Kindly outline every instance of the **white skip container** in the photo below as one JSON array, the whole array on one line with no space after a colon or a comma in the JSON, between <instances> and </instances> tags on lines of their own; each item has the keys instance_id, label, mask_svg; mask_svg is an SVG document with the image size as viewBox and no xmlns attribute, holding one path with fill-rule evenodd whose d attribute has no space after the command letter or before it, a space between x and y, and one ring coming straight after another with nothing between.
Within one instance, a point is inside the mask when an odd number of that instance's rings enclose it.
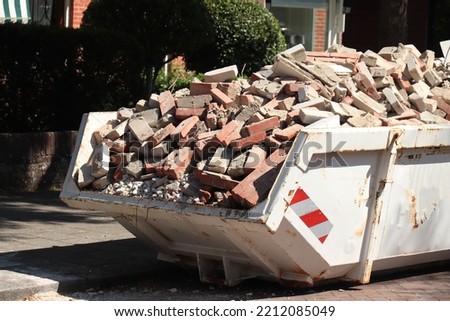
<instances>
[{"instance_id":1,"label":"white skip container","mask_svg":"<svg viewBox=\"0 0 450 321\"><path fill-rule=\"evenodd\" d=\"M296 138L269 194L265 200L249 210L242 210L160 201L136 197L122 197L96 192L80 190L73 179L77 169L87 162L93 150L92 132L113 117L114 113L101 112L84 115L74 153L60 198L71 207L105 211L132 233L158 251L159 259L198 268L200 281L220 283L232 286L248 278L262 278L277 281L288 286L313 286L325 280L346 280L369 283L372 271L383 271L450 259L450 126L435 125L359 128L339 128L337 117L304 128Z\"/></svg>"}]
</instances>

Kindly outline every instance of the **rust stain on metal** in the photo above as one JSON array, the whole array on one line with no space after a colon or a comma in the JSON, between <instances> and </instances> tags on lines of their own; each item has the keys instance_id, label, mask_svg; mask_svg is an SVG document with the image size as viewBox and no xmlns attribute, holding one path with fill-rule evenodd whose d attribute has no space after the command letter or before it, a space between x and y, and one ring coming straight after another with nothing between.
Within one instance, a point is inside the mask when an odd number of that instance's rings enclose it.
<instances>
[{"instance_id":1,"label":"rust stain on metal","mask_svg":"<svg viewBox=\"0 0 450 321\"><path fill-rule=\"evenodd\" d=\"M284 231L286 232L286 234L290 236L295 237L297 236L297 233L296 233L289 229L288 229Z\"/></svg>"},{"instance_id":2,"label":"rust stain on metal","mask_svg":"<svg viewBox=\"0 0 450 321\"><path fill-rule=\"evenodd\" d=\"M286 212L290 204L291 203L287 201L285 200L284 199L285 203L284 208L284 212Z\"/></svg>"},{"instance_id":3,"label":"rust stain on metal","mask_svg":"<svg viewBox=\"0 0 450 321\"><path fill-rule=\"evenodd\" d=\"M297 265L298 266L294 267L292 271L295 273L304 275L308 275L308 273L299 266Z\"/></svg>"},{"instance_id":4,"label":"rust stain on metal","mask_svg":"<svg viewBox=\"0 0 450 321\"><path fill-rule=\"evenodd\" d=\"M410 216L412 220L413 225L413 229L415 229L419 227L419 223L418 221L416 205L417 205L416 198L414 195L412 195L411 191L408 191L409 196L410 200L409 209Z\"/></svg>"},{"instance_id":5,"label":"rust stain on metal","mask_svg":"<svg viewBox=\"0 0 450 321\"><path fill-rule=\"evenodd\" d=\"M324 274L325 274L327 270L326 269L322 271L321 271L318 276L314 277L313 280L315 281L322 280L324 278Z\"/></svg>"},{"instance_id":6,"label":"rust stain on metal","mask_svg":"<svg viewBox=\"0 0 450 321\"><path fill-rule=\"evenodd\" d=\"M288 195L290 198L295 192L295 190L289 190Z\"/></svg>"},{"instance_id":7,"label":"rust stain on metal","mask_svg":"<svg viewBox=\"0 0 450 321\"><path fill-rule=\"evenodd\" d=\"M363 235L365 228L365 221L355 232L355 236L361 237Z\"/></svg>"},{"instance_id":8,"label":"rust stain on metal","mask_svg":"<svg viewBox=\"0 0 450 321\"><path fill-rule=\"evenodd\" d=\"M354 202L356 206L361 207L364 203L364 201L367 201L367 196L365 196L366 191L369 179L370 178L366 177L363 182L358 191L358 196L359 196Z\"/></svg>"},{"instance_id":9,"label":"rust stain on metal","mask_svg":"<svg viewBox=\"0 0 450 321\"><path fill-rule=\"evenodd\" d=\"M202 233L208 240L211 236L209 234L204 231L202 231Z\"/></svg>"}]
</instances>

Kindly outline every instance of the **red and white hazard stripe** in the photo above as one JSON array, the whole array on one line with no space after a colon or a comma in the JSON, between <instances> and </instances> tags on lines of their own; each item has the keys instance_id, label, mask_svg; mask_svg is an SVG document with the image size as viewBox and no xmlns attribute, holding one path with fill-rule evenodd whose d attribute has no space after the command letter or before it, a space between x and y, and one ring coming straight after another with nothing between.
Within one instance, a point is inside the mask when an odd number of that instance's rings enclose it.
<instances>
[{"instance_id":1,"label":"red and white hazard stripe","mask_svg":"<svg viewBox=\"0 0 450 321\"><path fill-rule=\"evenodd\" d=\"M319 208L300 187L295 193L290 203L291 208L307 226L318 239L323 244L330 232L333 226L332 224Z\"/></svg>"}]
</instances>

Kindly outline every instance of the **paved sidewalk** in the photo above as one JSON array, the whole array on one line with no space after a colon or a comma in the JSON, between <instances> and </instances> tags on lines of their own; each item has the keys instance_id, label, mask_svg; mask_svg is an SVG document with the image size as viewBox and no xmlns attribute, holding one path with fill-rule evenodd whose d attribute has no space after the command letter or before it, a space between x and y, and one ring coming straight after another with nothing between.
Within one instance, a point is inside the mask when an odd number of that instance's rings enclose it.
<instances>
[{"instance_id":1,"label":"paved sidewalk","mask_svg":"<svg viewBox=\"0 0 450 321\"><path fill-rule=\"evenodd\" d=\"M156 253L126 230L118 223L104 213L72 209L59 200L59 192L41 192L6 195L0 195L0 300L21 300L38 293L53 291L64 292L79 291L91 288L123 284L129 281L136 281L154 278L160 278L169 284L174 283L180 288L186 283L186 275L175 276L170 274L174 266L155 260ZM416 274L400 273L386 279L374 278L373 283L367 285L347 286L343 284L331 287L293 291L281 289L273 300L444 300L450 300L450 262L445 265ZM255 280L242 285L243 293L260 291L264 283ZM220 299L221 295L235 292L227 290L219 291L215 289L210 298ZM152 295L143 293L136 293L136 299L156 300ZM193 277L192 282L200 286L197 277ZM254 299L266 297L264 293L259 297L255 294ZM195 297L190 294L190 300Z\"/></svg>"},{"instance_id":2,"label":"paved sidewalk","mask_svg":"<svg viewBox=\"0 0 450 321\"><path fill-rule=\"evenodd\" d=\"M89 287L112 284L116 281L122 281L143 276L165 265L155 259L155 253L108 215L101 212L92 212L68 208L60 199L58 192L41 192L37 193L23 193L11 195L0 195L0 300L20 300L39 292L81 290Z\"/></svg>"}]
</instances>

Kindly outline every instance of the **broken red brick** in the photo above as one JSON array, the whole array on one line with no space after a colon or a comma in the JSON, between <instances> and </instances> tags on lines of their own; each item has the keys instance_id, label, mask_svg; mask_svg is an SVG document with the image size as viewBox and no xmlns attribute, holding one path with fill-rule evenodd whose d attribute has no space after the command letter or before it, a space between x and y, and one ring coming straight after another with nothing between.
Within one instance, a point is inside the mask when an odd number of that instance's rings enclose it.
<instances>
[{"instance_id":1,"label":"broken red brick","mask_svg":"<svg viewBox=\"0 0 450 321\"><path fill-rule=\"evenodd\" d=\"M181 178L187 170L190 164L193 155L193 151L189 147L185 147L177 150L173 150L159 166L157 169L157 173L161 173L168 176L170 180L171 179L177 180Z\"/></svg>"},{"instance_id":2,"label":"broken red brick","mask_svg":"<svg viewBox=\"0 0 450 321\"><path fill-rule=\"evenodd\" d=\"M160 111L162 116L166 114L174 114L175 112L176 104L174 98L171 93L170 91L165 91L160 94L158 98Z\"/></svg>"},{"instance_id":3,"label":"broken red brick","mask_svg":"<svg viewBox=\"0 0 450 321\"><path fill-rule=\"evenodd\" d=\"M171 132L170 136L172 140L176 142L181 139L187 137L188 134L194 126L196 126L197 122L200 121L199 117L197 116L192 116L184 120Z\"/></svg>"},{"instance_id":4,"label":"broken red brick","mask_svg":"<svg viewBox=\"0 0 450 321\"><path fill-rule=\"evenodd\" d=\"M275 151L261 164L251 173L246 177L235 187L230 192L235 202L246 208L251 208L267 196L274 183L280 168L284 161L287 155L283 149L279 149Z\"/></svg>"},{"instance_id":5,"label":"broken red brick","mask_svg":"<svg viewBox=\"0 0 450 321\"><path fill-rule=\"evenodd\" d=\"M274 136L278 139L282 140L283 141L288 141L296 137L303 127L303 126L299 124L295 124L293 125L288 127L282 130L280 130L276 132L274 132Z\"/></svg>"},{"instance_id":6,"label":"broken red brick","mask_svg":"<svg viewBox=\"0 0 450 321\"><path fill-rule=\"evenodd\" d=\"M239 184L239 181L233 180L230 176L223 174L212 172L195 170L195 175L200 182L205 185L211 186L222 190L227 191L232 189Z\"/></svg>"},{"instance_id":7,"label":"broken red brick","mask_svg":"<svg viewBox=\"0 0 450 321\"><path fill-rule=\"evenodd\" d=\"M342 103L349 105L353 105L354 99L350 96L346 95L348 96L345 96L341 102Z\"/></svg>"},{"instance_id":8,"label":"broken red brick","mask_svg":"<svg viewBox=\"0 0 450 321\"><path fill-rule=\"evenodd\" d=\"M402 89L404 89L408 91L411 86L412 86L411 84L404 75L403 73L399 72L392 72L391 75L398 86Z\"/></svg>"},{"instance_id":9,"label":"broken red brick","mask_svg":"<svg viewBox=\"0 0 450 321\"><path fill-rule=\"evenodd\" d=\"M244 95L240 95L238 98L239 105L244 106L250 106L255 100L253 96L254 95L248 94L242 94Z\"/></svg>"},{"instance_id":10,"label":"broken red brick","mask_svg":"<svg viewBox=\"0 0 450 321\"><path fill-rule=\"evenodd\" d=\"M235 140L240 138L240 131L243 126L243 123L233 120L229 122L216 134L216 135L214 139L218 142L223 146L228 146L231 141Z\"/></svg>"},{"instance_id":11,"label":"broken red brick","mask_svg":"<svg viewBox=\"0 0 450 321\"><path fill-rule=\"evenodd\" d=\"M433 100L437 101L437 108L445 112L446 114L446 119L449 120L450 120L450 104L448 104L442 97L436 96L434 96L430 99L435 99Z\"/></svg>"},{"instance_id":12,"label":"broken red brick","mask_svg":"<svg viewBox=\"0 0 450 321\"><path fill-rule=\"evenodd\" d=\"M280 121L278 117L274 116L263 120L259 122L248 125L245 129L248 135L249 136L253 135L262 131L268 131L273 129L279 127L280 123Z\"/></svg>"},{"instance_id":13,"label":"broken red brick","mask_svg":"<svg viewBox=\"0 0 450 321\"><path fill-rule=\"evenodd\" d=\"M201 160L205 159L206 157L214 152L216 148L220 146L220 142L217 141L213 139L201 139L203 140L198 140L195 142L194 149L196 157Z\"/></svg>"},{"instance_id":14,"label":"broken red brick","mask_svg":"<svg viewBox=\"0 0 450 321\"><path fill-rule=\"evenodd\" d=\"M213 88L215 89L211 89L210 93L214 100L214 101L223 106L226 108L228 108L234 105L235 104L233 99L232 99L224 93L219 89L217 88Z\"/></svg>"},{"instance_id":15,"label":"broken red brick","mask_svg":"<svg viewBox=\"0 0 450 321\"><path fill-rule=\"evenodd\" d=\"M267 132L263 131L253 135L239 139L231 141L229 145L230 148L235 151L237 150L241 150L248 147L259 143L264 141L266 137L266 133Z\"/></svg>"},{"instance_id":16,"label":"broken red brick","mask_svg":"<svg viewBox=\"0 0 450 321\"><path fill-rule=\"evenodd\" d=\"M188 118L192 116L196 116L200 118L200 119L204 119L206 115L208 109L204 107L200 108L196 107L197 108L191 107L193 108L176 108L175 114L175 118L179 120L183 120Z\"/></svg>"},{"instance_id":17,"label":"broken red brick","mask_svg":"<svg viewBox=\"0 0 450 321\"><path fill-rule=\"evenodd\" d=\"M109 121L105 124L103 125L93 132L93 134L95 141L97 145L101 144L104 137L116 126L120 123L120 121L115 119Z\"/></svg>"},{"instance_id":18,"label":"broken red brick","mask_svg":"<svg viewBox=\"0 0 450 321\"><path fill-rule=\"evenodd\" d=\"M121 166L120 166L116 168L113 175L113 179L116 181L118 181L122 180L124 171L124 168Z\"/></svg>"},{"instance_id":19,"label":"broken red brick","mask_svg":"<svg viewBox=\"0 0 450 321\"><path fill-rule=\"evenodd\" d=\"M160 168L161 162L161 160L157 160L151 161L152 160L147 160L145 161L144 162L144 168L146 173L148 174L152 173L156 173L158 172L158 168ZM162 175L162 172L161 173Z\"/></svg>"},{"instance_id":20,"label":"broken red brick","mask_svg":"<svg viewBox=\"0 0 450 321\"><path fill-rule=\"evenodd\" d=\"M271 135L266 137L265 142L266 147L270 150L273 150L281 148L283 146L283 142L278 139L273 135Z\"/></svg>"},{"instance_id":21,"label":"broken red brick","mask_svg":"<svg viewBox=\"0 0 450 321\"><path fill-rule=\"evenodd\" d=\"M162 142L165 139L176 129L174 125L171 123L165 127L160 129L157 131L149 138L148 143L149 147L152 148L156 146Z\"/></svg>"},{"instance_id":22,"label":"broken red brick","mask_svg":"<svg viewBox=\"0 0 450 321\"><path fill-rule=\"evenodd\" d=\"M203 95L210 94L211 89L213 89L217 87L217 83L197 82L191 82L190 87L190 94L193 95Z\"/></svg>"},{"instance_id":23,"label":"broken red brick","mask_svg":"<svg viewBox=\"0 0 450 321\"><path fill-rule=\"evenodd\" d=\"M292 96L297 95L298 91L306 85L304 83L300 83L296 82L298 83L291 83L284 86L284 93L290 96Z\"/></svg>"}]
</instances>

